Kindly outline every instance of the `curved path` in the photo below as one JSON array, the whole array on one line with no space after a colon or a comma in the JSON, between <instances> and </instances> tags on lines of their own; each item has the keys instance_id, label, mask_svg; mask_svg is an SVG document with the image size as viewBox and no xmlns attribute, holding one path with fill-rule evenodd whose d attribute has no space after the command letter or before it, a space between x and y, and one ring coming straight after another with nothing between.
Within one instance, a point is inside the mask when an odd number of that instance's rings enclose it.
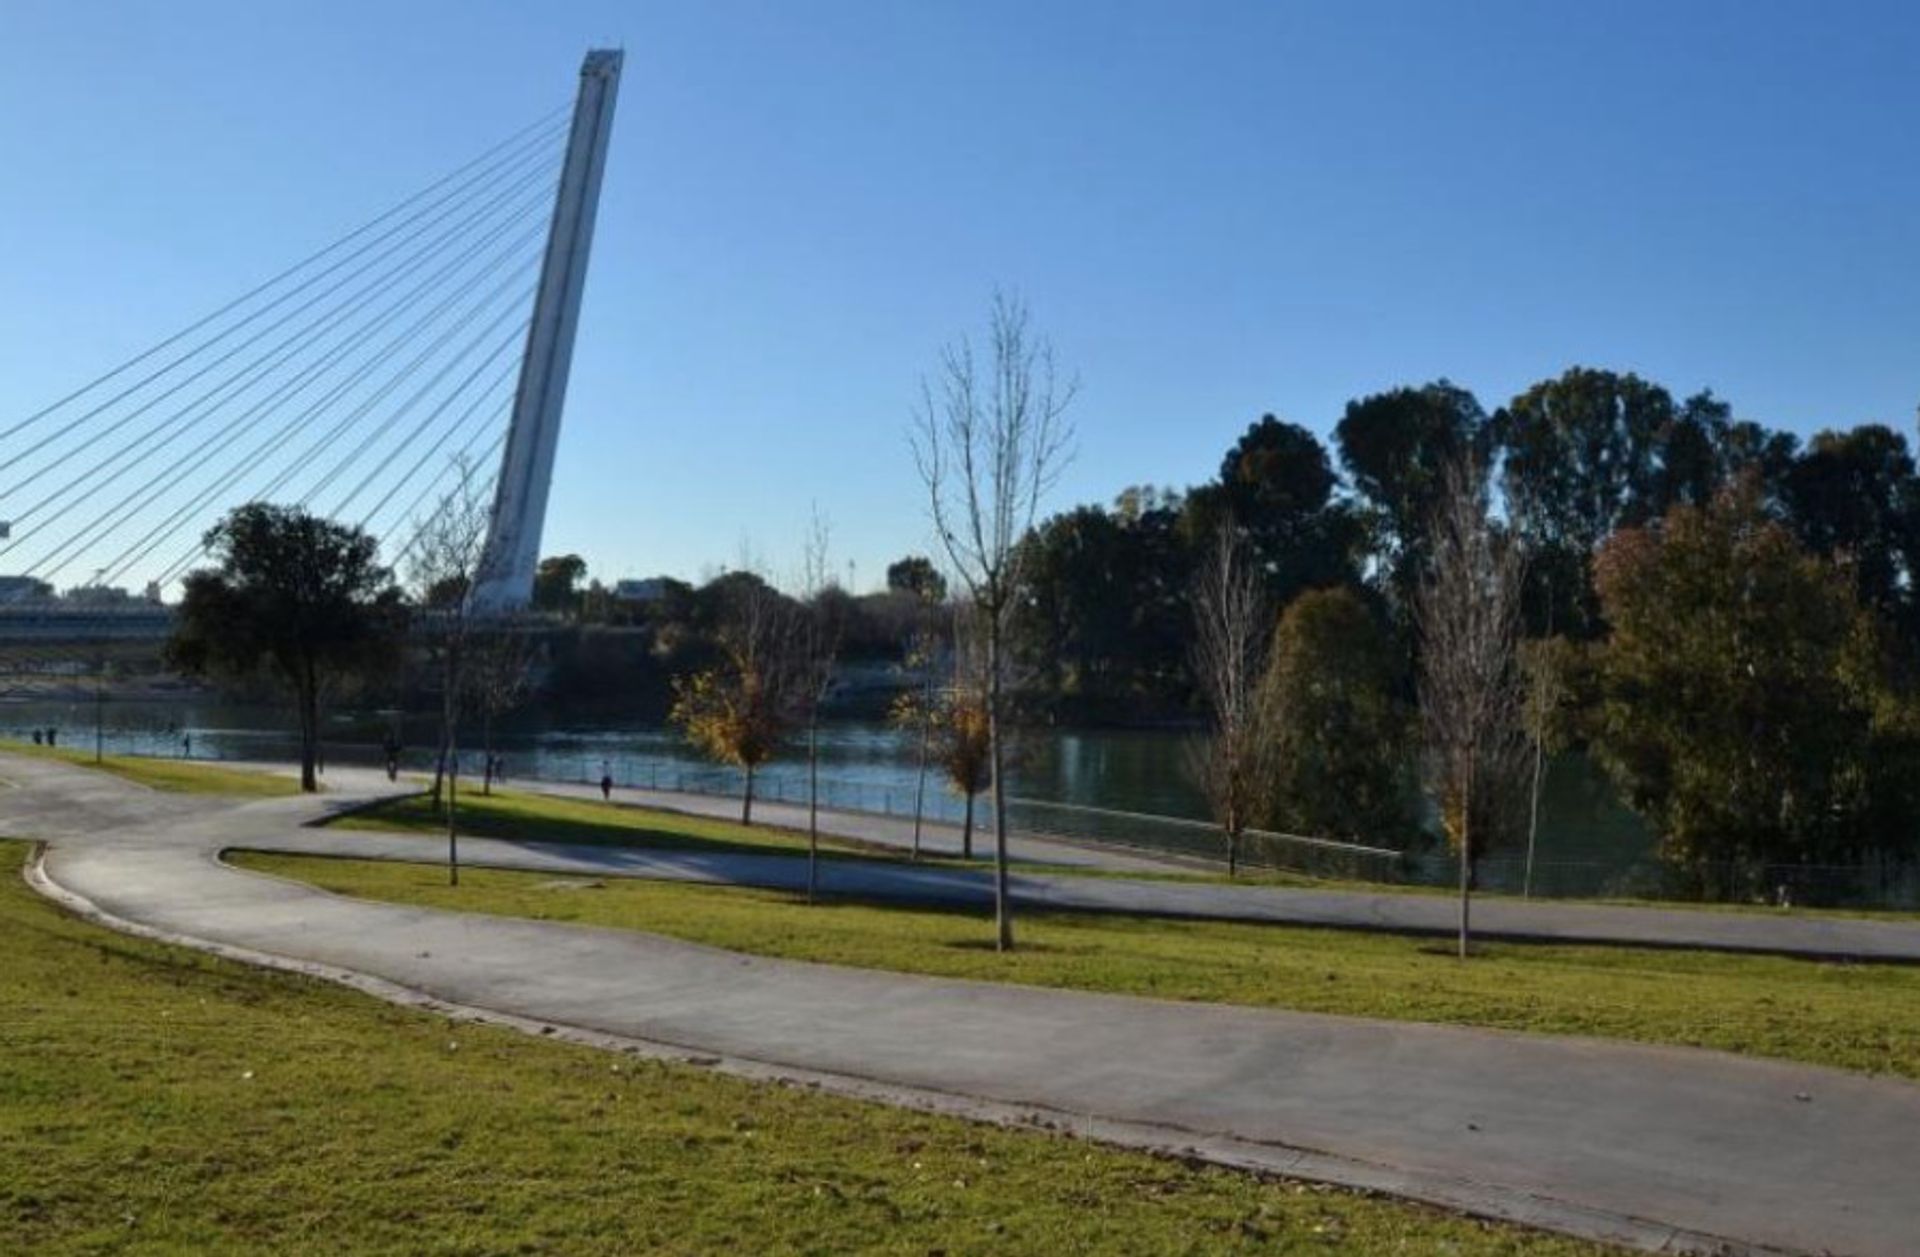
<instances>
[{"instance_id":1,"label":"curved path","mask_svg":"<svg viewBox=\"0 0 1920 1257\"><path fill-rule=\"evenodd\" d=\"M651 936L356 901L220 864L219 851L285 834L349 798L279 799L241 805L160 796L59 763L0 758L0 773L17 787L0 793L0 833L49 840L42 873L50 891L112 919L185 941L334 974L368 976L462 1009L487 1010L678 1049L761 1076L793 1076L851 1092L1005 1120L1023 1115L1115 1140L1368 1187L1665 1251L1773 1251L1910 1254L1920 1223L1914 1168L1920 1147L1920 1085L1724 1054L960 982L746 957Z\"/></svg>"},{"instance_id":2,"label":"curved path","mask_svg":"<svg viewBox=\"0 0 1920 1257\"><path fill-rule=\"evenodd\" d=\"M1484 898L1473 904L1477 936L1561 943L1617 944L1920 964L1920 918L1910 921ZM1034 908L1301 925L1451 937L1457 928L1457 903L1448 895L1328 890L1023 872L1011 875L1010 890L1017 902ZM799 890L805 887L804 857L463 838L462 862L480 866L584 876L621 876ZM993 886L988 872L949 866L828 859L821 861L821 887L827 894L951 906L990 906ZM408 861L441 859L444 840L413 835L305 830L275 835L247 844L259 850ZM822 831L888 846L902 823L853 813L822 812ZM1104 853L1024 839L1026 860L1048 861L1058 850L1078 855L1084 865L1122 872L1156 872L1150 860L1107 866ZM709 817L719 799L652 792L645 804ZM333 784L364 792L388 788L376 773L357 770L333 775ZM518 782L515 790L582 798L582 788ZM805 823L804 808L793 819L768 812L769 823ZM639 802L629 790L616 797Z\"/></svg>"}]
</instances>

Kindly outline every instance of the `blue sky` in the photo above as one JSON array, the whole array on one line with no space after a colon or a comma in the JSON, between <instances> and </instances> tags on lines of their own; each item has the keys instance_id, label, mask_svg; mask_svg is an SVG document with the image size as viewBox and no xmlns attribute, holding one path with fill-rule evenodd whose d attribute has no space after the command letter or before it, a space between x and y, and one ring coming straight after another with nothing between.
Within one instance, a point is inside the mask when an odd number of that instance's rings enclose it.
<instances>
[{"instance_id":1,"label":"blue sky","mask_svg":"<svg viewBox=\"0 0 1920 1257\"><path fill-rule=\"evenodd\" d=\"M1920 8L1859 3L1022 3L1011 0L617 3L92 3L4 0L0 29L0 419L29 411L371 215L567 98L587 46L623 44L628 53L545 549L580 551L603 577L700 573L750 548L779 574L797 568L802 529L817 500L863 587L929 535L902 433L919 380L942 343L978 325L995 285L1018 290L1081 380L1078 457L1050 505L1108 499L1125 484L1199 482L1248 422L1270 410L1326 433L1349 396L1447 375L1492 405L1575 362L1641 372L1682 393L1710 385L1746 416L1797 431L1883 420L1911 433L1920 375Z\"/></svg>"}]
</instances>

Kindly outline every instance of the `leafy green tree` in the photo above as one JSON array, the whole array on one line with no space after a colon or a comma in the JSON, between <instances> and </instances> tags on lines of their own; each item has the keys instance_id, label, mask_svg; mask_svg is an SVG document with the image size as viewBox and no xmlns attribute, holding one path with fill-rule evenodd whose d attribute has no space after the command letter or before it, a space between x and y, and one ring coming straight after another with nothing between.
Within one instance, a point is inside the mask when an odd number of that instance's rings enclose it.
<instances>
[{"instance_id":1,"label":"leafy green tree","mask_svg":"<svg viewBox=\"0 0 1920 1257\"><path fill-rule=\"evenodd\" d=\"M360 530L309 514L300 508L251 503L235 509L205 534L204 543L217 565L189 573L167 656L184 673L242 678L265 673L282 683L293 697L300 736L302 789L317 790L316 764L322 700L333 689L383 667L396 657L405 629L404 601L388 570L376 563L377 541Z\"/></svg>"},{"instance_id":2,"label":"leafy green tree","mask_svg":"<svg viewBox=\"0 0 1920 1257\"><path fill-rule=\"evenodd\" d=\"M1503 470L1509 513L1528 538L1567 546L1577 552L1590 553L1618 527L1643 522L1656 491L1660 442L1675 420L1676 408L1667 390L1633 375L1574 366L1557 378L1535 384L1493 417L1493 433L1504 457Z\"/></svg>"},{"instance_id":3,"label":"leafy green tree","mask_svg":"<svg viewBox=\"0 0 1920 1257\"><path fill-rule=\"evenodd\" d=\"M887 589L895 592L909 594L929 604L938 604L945 601L947 593L947 582L930 559L919 555L909 555L889 565L886 572Z\"/></svg>"},{"instance_id":4,"label":"leafy green tree","mask_svg":"<svg viewBox=\"0 0 1920 1257\"><path fill-rule=\"evenodd\" d=\"M1660 449L1678 414L1668 391L1635 375L1577 367L1524 391L1491 419L1491 431L1500 456L1507 513L1527 543L1531 558L1527 594L1529 625L1537 630L1549 614L1540 609L1551 604L1556 630L1582 639L1598 636L1602 628L1587 565L1596 547L1619 527L1640 523L1654 510L1660 491Z\"/></svg>"},{"instance_id":5,"label":"leafy green tree","mask_svg":"<svg viewBox=\"0 0 1920 1257\"><path fill-rule=\"evenodd\" d=\"M1412 713L1403 700L1399 665L1392 641L1360 595L1348 586L1305 592L1289 606L1278 624L1260 697L1270 754L1264 825L1283 831L1380 843L1405 840L1416 826Z\"/></svg>"},{"instance_id":6,"label":"leafy green tree","mask_svg":"<svg viewBox=\"0 0 1920 1257\"><path fill-rule=\"evenodd\" d=\"M1124 526L1098 506L1081 506L1046 519L1021 541L1022 586L1016 607L1014 633L1024 658L1032 659L1044 685L1055 695L1098 696L1111 692L1130 645L1128 638L1134 594L1129 538Z\"/></svg>"},{"instance_id":7,"label":"leafy green tree","mask_svg":"<svg viewBox=\"0 0 1920 1257\"><path fill-rule=\"evenodd\" d=\"M1400 608L1409 608L1425 554L1427 534L1440 499L1444 469L1458 458L1480 450L1486 438L1486 415L1473 394L1443 379L1416 389L1402 388L1349 402L1334 435L1341 462L1364 509L1372 554L1386 570L1387 584Z\"/></svg>"},{"instance_id":8,"label":"leafy green tree","mask_svg":"<svg viewBox=\"0 0 1920 1257\"><path fill-rule=\"evenodd\" d=\"M1333 494L1339 482L1325 449L1311 431L1268 414L1250 427L1223 459L1218 481L1195 490L1186 499L1183 527L1196 553L1227 519L1242 530L1275 602L1282 605L1303 589L1357 581L1357 559L1366 542L1361 519Z\"/></svg>"},{"instance_id":9,"label":"leafy green tree","mask_svg":"<svg viewBox=\"0 0 1920 1257\"><path fill-rule=\"evenodd\" d=\"M1036 683L1050 698L1070 700L1081 710L1097 713L1112 703L1133 706L1179 698L1187 686L1184 656L1191 634L1190 591L1194 562L1180 527L1180 499L1127 493L1111 512L1090 505L1052 516L1022 540L1022 585L1011 628L1022 658L1032 661Z\"/></svg>"},{"instance_id":10,"label":"leafy green tree","mask_svg":"<svg viewBox=\"0 0 1920 1257\"><path fill-rule=\"evenodd\" d=\"M1784 498L1795 534L1810 551L1842 563L1853 578L1855 591L1863 602L1890 618L1902 619L1911 596L1909 559L1920 547L1914 535L1920 527L1920 513L1916 513L1915 464L1904 437L1884 425L1868 424L1845 432L1825 431L1814 437L1784 475Z\"/></svg>"},{"instance_id":11,"label":"leafy green tree","mask_svg":"<svg viewBox=\"0 0 1920 1257\"><path fill-rule=\"evenodd\" d=\"M1660 832L1665 856L1701 894L1750 894L1765 866L1846 860L1875 845L1874 823L1905 790L1914 770L1900 702L1887 688L1874 622L1861 608L1844 570L1798 546L1789 531L1763 510L1758 487L1749 480L1722 492L1707 508L1676 507L1657 528L1626 529L1609 541L1596 563L1597 583L1612 633L1600 656L1601 711L1593 748L1628 800Z\"/></svg>"},{"instance_id":12,"label":"leafy green tree","mask_svg":"<svg viewBox=\"0 0 1920 1257\"><path fill-rule=\"evenodd\" d=\"M541 559L536 570L531 602L536 609L572 615L579 613L582 599L581 584L587 573L586 561L575 553L561 556L551 556Z\"/></svg>"}]
</instances>

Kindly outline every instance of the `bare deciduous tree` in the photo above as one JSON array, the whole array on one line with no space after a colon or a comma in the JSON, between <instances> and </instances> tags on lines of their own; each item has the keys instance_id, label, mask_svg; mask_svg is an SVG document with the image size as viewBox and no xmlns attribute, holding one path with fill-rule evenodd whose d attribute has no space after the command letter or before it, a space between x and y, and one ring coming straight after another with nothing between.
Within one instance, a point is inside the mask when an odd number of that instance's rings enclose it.
<instances>
[{"instance_id":1,"label":"bare deciduous tree","mask_svg":"<svg viewBox=\"0 0 1920 1257\"><path fill-rule=\"evenodd\" d=\"M1530 898L1533 882L1543 780L1547 757L1555 740L1554 721L1567 689L1560 659L1552 638L1531 643L1523 658L1526 680L1524 715L1526 733L1532 748L1532 762L1526 857L1523 881L1523 897Z\"/></svg>"},{"instance_id":2,"label":"bare deciduous tree","mask_svg":"<svg viewBox=\"0 0 1920 1257\"><path fill-rule=\"evenodd\" d=\"M977 610L956 607L952 627L952 649L948 653L946 679L931 695L932 756L941 768L950 789L962 797L964 807L961 837L961 858L973 859L976 804L977 796L992 784L991 759L992 747L987 698L985 650Z\"/></svg>"},{"instance_id":3,"label":"bare deciduous tree","mask_svg":"<svg viewBox=\"0 0 1920 1257\"><path fill-rule=\"evenodd\" d=\"M915 678L913 688L901 691L891 706L890 719L896 728L913 737L917 744L917 764L911 858L917 861L921 854L927 780L932 757L933 737L939 713L938 700L942 645L929 616L906 639L901 666L902 672ZM923 596L922 615L931 608Z\"/></svg>"},{"instance_id":4,"label":"bare deciduous tree","mask_svg":"<svg viewBox=\"0 0 1920 1257\"><path fill-rule=\"evenodd\" d=\"M1466 958L1470 943L1470 905L1474 866L1510 810L1526 766L1525 677L1519 655L1522 554L1516 538L1501 532L1489 515L1486 467L1469 456L1448 465L1431 532L1429 557L1416 598L1416 620L1420 638L1420 694L1422 726L1444 826L1460 861L1459 955Z\"/></svg>"},{"instance_id":5,"label":"bare deciduous tree","mask_svg":"<svg viewBox=\"0 0 1920 1257\"><path fill-rule=\"evenodd\" d=\"M1022 301L997 293L990 309L988 362L980 363L966 339L943 350L935 382L925 382L911 437L916 466L928 491L934 525L951 563L980 614L986 642L986 687L996 851L995 891L997 946L1004 951L1014 945L1008 892L1004 733L1007 623L1020 582L1020 541L1036 520L1039 503L1067 462L1072 432L1064 416L1075 392L1074 383L1058 383L1050 343L1030 333L1028 312Z\"/></svg>"},{"instance_id":6,"label":"bare deciduous tree","mask_svg":"<svg viewBox=\"0 0 1920 1257\"><path fill-rule=\"evenodd\" d=\"M816 901L818 870L819 729L821 708L834 683L839 647L840 623L828 596L835 587L830 568L830 524L815 508L804 548L803 567L803 618L799 627L798 698L806 725L809 785L807 903Z\"/></svg>"},{"instance_id":7,"label":"bare deciduous tree","mask_svg":"<svg viewBox=\"0 0 1920 1257\"><path fill-rule=\"evenodd\" d=\"M422 631L438 659L442 692L439 760L433 791L435 806L441 806L441 789L444 778L450 884L458 885L457 805L458 729L466 677L468 640L470 633L469 597L484 549L490 515L487 488L477 483L465 459L455 458L456 481L419 528L410 546L409 572L418 602Z\"/></svg>"},{"instance_id":8,"label":"bare deciduous tree","mask_svg":"<svg viewBox=\"0 0 1920 1257\"><path fill-rule=\"evenodd\" d=\"M498 720L520 704L530 688L536 651L535 637L504 622L482 626L473 634L468 651L468 692L481 713L484 762L482 792L489 796L496 773L494 732Z\"/></svg>"},{"instance_id":9,"label":"bare deciduous tree","mask_svg":"<svg viewBox=\"0 0 1920 1257\"><path fill-rule=\"evenodd\" d=\"M1259 696L1270 630L1268 605L1256 570L1234 525L1228 520L1219 527L1213 551L1201 567L1194 584L1195 633L1191 666L1214 721L1208 737L1198 748L1197 775L1225 839L1230 876L1237 874L1240 840L1264 802L1262 723L1274 714L1264 710Z\"/></svg>"}]
</instances>

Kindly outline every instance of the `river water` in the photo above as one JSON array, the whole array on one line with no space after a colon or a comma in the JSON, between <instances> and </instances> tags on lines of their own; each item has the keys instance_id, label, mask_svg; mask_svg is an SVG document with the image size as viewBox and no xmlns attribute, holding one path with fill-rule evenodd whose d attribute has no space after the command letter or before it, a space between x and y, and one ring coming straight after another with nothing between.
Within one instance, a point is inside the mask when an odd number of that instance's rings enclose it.
<instances>
[{"instance_id":1,"label":"river water","mask_svg":"<svg viewBox=\"0 0 1920 1257\"><path fill-rule=\"evenodd\" d=\"M1206 807L1187 766L1192 735L1178 731L1049 728L1022 732L1009 780L1014 795L1040 802L1204 821ZM28 738L32 729L56 728L63 746L91 748L97 735L105 751L163 755L191 754L206 759L287 759L298 753L296 739L283 709L227 704L189 695L175 700L0 700L0 735ZM671 728L611 726L515 727L495 738L508 775L596 782L604 771L622 785L737 792L739 772L701 760ZM1583 760L1571 756L1553 764L1543 793L1541 859L1579 861L1639 859L1650 845L1643 827L1619 806L1603 778ZM833 721L821 728L820 761L823 801L832 806L911 813L918 781L914 741L879 721ZM390 713L344 711L327 720L327 754L335 760L372 763L395 726ZM805 748L796 745L789 755L760 770L762 796L805 799ZM409 714L402 739L408 764L424 765L436 734L430 716ZM957 819L962 804L940 786L935 772L925 794L929 813Z\"/></svg>"},{"instance_id":2,"label":"river water","mask_svg":"<svg viewBox=\"0 0 1920 1257\"><path fill-rule=\"evenodd\" d=\"M97 738L106 752L237 760L296 756L297 739L285 710L214 702L195 697L176 700L0 700L0 735L29 740L33 729L54 728L62 745L91 750ZM1204 819L1204 802L1184 768L1188 735L1175 732L1045 730L1022 736L1009 780L1016 793L1047 801ZM494 738L508 773L564 780L596 780L607 771L622 785L688 785L727 791L739 788L738 772L703 761L672 728L619 726L515 727ZM856 794L903 796L917 785L916 745L884 722L844 720L824 724L820 734L820 775L827 788L849 799ZM390 713L349 711L328 718L327 754L342 760L372 763L395 725ZM788 755L761 769L760 781L771 795L805 787L805 744L796 740ZM409 763L422 763L436 736L431 717L409 713L401 740Z\"/></svg>"}]
</instances>

